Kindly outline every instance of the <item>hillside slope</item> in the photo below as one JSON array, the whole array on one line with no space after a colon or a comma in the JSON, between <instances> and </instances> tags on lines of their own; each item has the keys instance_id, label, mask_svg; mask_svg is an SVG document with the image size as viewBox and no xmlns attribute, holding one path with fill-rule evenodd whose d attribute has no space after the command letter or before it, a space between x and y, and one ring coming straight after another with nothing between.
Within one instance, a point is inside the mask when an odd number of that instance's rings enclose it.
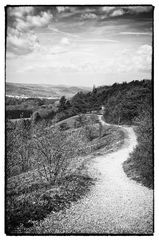
<instances>
[{"instance_id":1,"label":"hillside slope","mask_svg":"<svg viewBox=\"0 0 159 240\"><path fill-rule=\"evenodd\" d=\"M153 191L146 188L129 179L124 173L122 168L122 164L129 156L130 152L132 152L137 143L136 135L131 127L120 127L127 135L121 148L115 152L102 156L98 156L94 159L92 159L89 170L89 173L98 175L98 181L88 194L79 202L72 204L71 208L66 210L66 213L61 213L60 215L50 214L41 224L36 230L39 233L64 233L69 234L73 233L92 234L153 234ZM103 120L101 124L105 124Z\"/></svg>"}]
</instances>

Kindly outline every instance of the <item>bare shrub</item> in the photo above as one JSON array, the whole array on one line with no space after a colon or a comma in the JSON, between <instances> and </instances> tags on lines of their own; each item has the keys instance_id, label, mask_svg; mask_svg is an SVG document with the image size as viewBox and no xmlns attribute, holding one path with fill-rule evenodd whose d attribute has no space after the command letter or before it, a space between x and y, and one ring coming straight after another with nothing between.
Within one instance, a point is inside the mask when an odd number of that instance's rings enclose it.
<instances>
[{"instance_id":1,"label":"bare shrub","mask_svg":"<svg viewBox=\"0 0 159 240\"><path fill-rule=\"evenodd\" d=\"M36 159L38 170L42 181L44 180L50 183L56 184L55 183L58 178L59 178L64 176L68 170L71 159L77 155L77 150L78 142L79 140L77 135L70 131L69 133L64 131L61 131L55 127L50 129L51 128L46 128L41 124L40 123L34 135L32 141L32 147L34 152L34 156Z\"/></svg>"}]
</instances>

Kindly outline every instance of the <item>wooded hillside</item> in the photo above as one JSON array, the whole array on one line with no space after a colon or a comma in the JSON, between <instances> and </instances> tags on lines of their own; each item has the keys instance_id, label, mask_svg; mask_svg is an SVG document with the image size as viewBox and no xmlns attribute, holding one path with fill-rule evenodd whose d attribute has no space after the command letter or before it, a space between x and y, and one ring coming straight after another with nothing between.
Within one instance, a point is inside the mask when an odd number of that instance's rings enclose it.
<instances>
[{"instance_id":1,"label":"wooded hillside","mask_svg":"<svg viewBox=\"0 0 159 240\"><path fill-rule=\"evenodd\" d=\"M129 83L124 82L120 84L116 83L111 86L105 86L97 88L93 87L93 91L85 94L81 92L77 93L72 99L71 104L73 109L78 112L87 112L95 110L100 110L102 105L105 107L104 117L107 122L125 124L133 124L142 112L147 110L151 111L152 105L152 82L149 80L145 80L141 81L133 81Z\"/></svg>"}]
</instances>

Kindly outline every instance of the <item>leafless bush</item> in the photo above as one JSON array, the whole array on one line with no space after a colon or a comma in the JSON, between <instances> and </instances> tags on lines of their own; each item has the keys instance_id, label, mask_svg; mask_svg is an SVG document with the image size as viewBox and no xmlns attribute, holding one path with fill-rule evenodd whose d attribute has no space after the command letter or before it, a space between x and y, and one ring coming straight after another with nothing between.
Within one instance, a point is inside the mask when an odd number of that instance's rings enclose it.
<instances>
[{"instance_id":1,"label":"leafless bush","mask_svg":"<svg viewBox=\"0 0 159 240\"><path fill-rule=\"evenodd\" d=\"M34 135L32 139L32 148L34 152L34 156L36 159L38 170L42 181L44 180L50 183L54 183L56 182L58 178L64 177L69 167L70 162L71 158L75 157L77 153L77 147L79 144L79 140L77 135L70 131L69 133L64 131L61 131L55 127L50 129L51 128L46 128L41 124L34 133Z\"/></svg>"}]
</instances>

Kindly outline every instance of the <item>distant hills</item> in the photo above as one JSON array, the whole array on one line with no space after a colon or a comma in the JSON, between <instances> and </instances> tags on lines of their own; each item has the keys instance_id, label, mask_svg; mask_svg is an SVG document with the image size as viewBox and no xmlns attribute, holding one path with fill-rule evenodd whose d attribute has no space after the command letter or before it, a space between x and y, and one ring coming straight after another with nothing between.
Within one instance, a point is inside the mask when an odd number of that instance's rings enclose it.
<instances>
[{"instance_id":1,"label":"distant hills","mask_svg":"<svg viewBox=\"0 0 159 240\"><path fill-rule=\"evenodd\" d=\"M58 99L62 96L66 96L68 98L72 97L74 95L78 92L81 91L86 92L90 91L90 88L84 87L79 87L62 85L58 85L38 84L32 84L14 83L6 83L6 95L8 96L20 98L20 97L27 98L47 98Z\"/></svg>"}]
</instances>

